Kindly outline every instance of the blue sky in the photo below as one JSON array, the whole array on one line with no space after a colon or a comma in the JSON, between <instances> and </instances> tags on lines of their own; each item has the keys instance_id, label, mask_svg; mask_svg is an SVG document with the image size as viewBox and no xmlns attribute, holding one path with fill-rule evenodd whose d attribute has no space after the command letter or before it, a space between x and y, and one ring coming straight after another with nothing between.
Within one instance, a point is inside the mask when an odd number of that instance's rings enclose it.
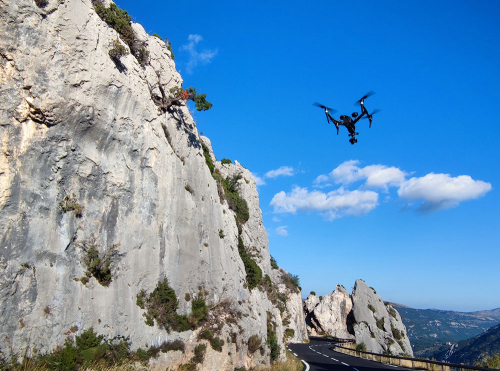
<instances>
[{"instance_id":1,"label":"blue sky","mask_svg":"<svg viewBox=\"0 0 500 371\"><path fill-rule=\"evenodd\" d=\"M499 94L500 78L500 1L256 1L178 2L120 0L116 2L151 34L156 33L170 40L185 87L194 86L214 104L212 110L195 114L199 130L210 138L217 157L237 160L263 182L259 187L260 202L273 256L284 269L299 275L304 295L313 290L319 295L330 293L338 282L350 289L358 277L363 279L385 299L414 307L471 311L500 307L500 199L499 144L500 136ZM381 109L369 130L367 120L358 122L358 144L350 145L345 127L337 137L334 125L328 125L323 112L312 104L317 101L340 111L334 117L360 110L352 104L371 89L377 93L365 101L368 110Z\"/></svg>"}]
</instances>

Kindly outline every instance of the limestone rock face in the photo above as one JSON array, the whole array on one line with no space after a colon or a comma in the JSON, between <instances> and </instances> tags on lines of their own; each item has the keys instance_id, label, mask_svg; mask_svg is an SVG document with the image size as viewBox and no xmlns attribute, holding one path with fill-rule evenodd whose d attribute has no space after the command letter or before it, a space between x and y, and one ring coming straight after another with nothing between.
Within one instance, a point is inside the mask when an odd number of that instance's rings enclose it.
<instances>
[{"instance_id":1,"label":"limestone rock face","mask_svg":"<svg viewBox=\"0 0 500 371\"><path fill-rule=\"evenodd\" d=\"M133 24L135 35L146 45L150 61L142 67L131 53L121 58L119 66L111 60L108 52L113 41L121 42L117 33L99 18L89 0L50 0L46 7L40 8L31 0L5 2L0 9L0 311L0 356L29 351L49 352L76 334L68 330L77 327L76 335L92 326L96 332L111 338L118 335L129 336L133 349L159 344L166 340L181 339L186 342L186 353L162 354L157 363L177 365L188 359L197 343L197 332L168 333L162 328L147 325L136 299L141 290L151 293L165 277L179 299L178 314L190 314L191 305L188 299L203 291L212 316L226 318L237 311L243 315L234 323L228 320L220 330L223 339L237 332L236 342L226 343L221 354L208 348L203 370L229 370L269 363L269 350L264 344L262 352L247 353L247 341L253 335L259 335L266 344L268 312L275 323L282 357L284 357L284 332L287 327L295 329L295 342L307 339L304 319L296 313L301 306L300 295L285 286L279 288L289 293L285 311L281 311L264 290L248 290L244 265L238 251L238 229L233 212L219 195L217 185L205 161L202 140L212 150L208 138L201 138L188 108L180 105L170 112L160 111L152 98L183 82L163 40L148 35L140 25ZM255 183L249 172L237 163L223 165L217 161L214 166L224 175L242 174L238 190L249 206L250 217L241 230L243 240L259 267L275 281L281 278L271 270L267 235L263 225ZM82 280L87 269L85 262L90 244L103 256L112 257L108 285L102 285L92 276L86 285ZM282 325L286 317L289 325Z\"/></svg>"},{"instance_id":2,"label":"limestone rock face","mask_svg":"<svg viewBox=\"0 0 500 371\"><path fill-rule=\"evenodd\" d=\"M400 315L390 303L384 303L374 289L370 287L362 280L357 280L351 297L342 285L337 285L336 290L326 296L320 301L318 297L312 294L304 301L303 305L307 328L311 335L325 335L343 339L352 339L358 344L364 343L367 351L378 353L390 352L395 355L402 354L413 356L412 348Z\"/></svg>"},{"instance_id":3,"label":"limestone rock face","mask_svg":"<svg viewBox=\"0 0 500 371\"><path fill-rule=\"evenodd\" d=\"M317 333L343 339L354 339L353 335L348 332L348 316L352 308L352 302L348 293L343 286L337 285L336 289L332 293L328 294L320 301L314 295L310 295L305 302L305 308L310 312L309 316L306 315L306 324L310 323L309 327ZM318 301L320 302L313 306ZM314 308L311 310L308 308Z\"/></svg>"},{"instance_id":4,"label":"limestone rock face","mask_svg":"<svg viewBox=\"0 0 500 371\"><path fill-rule=\"evenodd\" d=\"M406 329L399 314L390 303L385 304L375 290L367 285L364 281L358 279L355 284L352 296L353 306L353 314L355 322L354 327L356 344L365 343L367 351L378 353L390 352L395 355L402 354L413 356L412 350L409 339L406 333Z\"/></svg>"}]
</instances>

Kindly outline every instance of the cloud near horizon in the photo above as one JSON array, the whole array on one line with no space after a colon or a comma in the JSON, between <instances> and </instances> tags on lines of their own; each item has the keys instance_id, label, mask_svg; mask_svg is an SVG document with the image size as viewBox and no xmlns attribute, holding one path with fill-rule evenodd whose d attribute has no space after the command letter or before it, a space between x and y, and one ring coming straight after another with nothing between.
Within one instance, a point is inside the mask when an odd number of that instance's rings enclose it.
<instances>
[{"instance_id":1,"label":"cloud near horizon","mask_svg":"<svg viewBox=\"0 0 500 371\"><path fill-rule=\"evenodd\" d=\"M189 54L189 59L186 65L186 71L188 74L192 74L195 67L199 64L206 64L210 63L213 58L217 55L218 51L217 49L213 50L206 50L199 52L195 49L198 43L203 40L202 35L193 34L188 35L188 43L180 48L181 51L187 51Z\"/></svg>"},{"instance_id":2,"label":"cloud near horizon","mask_svg":"<svg viewBox=\"0 0 500 371\"><path fill-rule=\"evenodd\" d=\"M326 193L318 191L309 192L306 188L296 187L288 194L283 191L276 194L271 201L271 205L276 213L289 213L296 214L297 211L301 212L318 211L329 220L337 219L349 215L362 215L367 213L378 205L378 193L371 191L362 191L358 190L352 191L347 191L342 187L334 191Z\"/></svg>"},{"instance_id":3,"label":"cloud near horizon","mask_svg":"<svg viewBox=\"0 0 500 371\"><path fill-rule=\"evenodd\" d=\"M483 196L492 189L491 184L479 180L475 181L469 175L464 175L452 177L448 174L438 174L430 173L422 177L414 177L404 182L398 190L398 197L408 200L417 200L422 202L418 209L420 212L429 213L457 206L459 203L467 200L476 199Z\"/></svg>"},{"instance_id":4,"label":"cloud near horizon","mask_svg":"<svg viewBox=\"0 0 500 371\"><path fill-rule=\"evenodd\" d=\"M483 196L492 189L491 183L473 179L467 175L452 177L448 174L438 174L430 173L422 177L413 177L407 180L408 173L397 168L383 165L374 165L359 167L359 161L351 160L343 163L327 175L319 175L312 184L316 187L332 186L331 182L342 185L338 189L330 192L314 191L310 192L305 188L295 186L289 194L283 191L276 193L270 203L275 213L291 213L316 211L331 221L349 215L361 216L378 207L378 192L366 189L371 187L387 194L389 186L398 188L397 194L401 200L418 202L417 211L424 213L431 213L457 206L464 201L475 199ZM351 191L344 188L349 185L359 181L365 181L357 190ZM385 196L385 203L392 198ZM413 209L410 203L405 209Z\"/></svg>"},{"instance_id":5,"label":"cloud near horizon","mask_svg":"<svg viewBox=\"0 0 500 371\"><path fill-rule=\"evenodd\" d=\"M269 171L264 175L264 177L269 178L275 178L279 176L292 176L294 175L294 171L293 167L287 166L282 166L278 169Z\"/></svg>"},{"instance_id":6,"label":"cloud near horizon","mask_svg":"<svg viewBox=\"0 0 500 371\"><path fill-rule=\"evenodd\" d=\"M332 181L336 184L348 185L361 180L365 180L365 187L381 188L385 191L387 191L389 186L399 186L405 179L406 173L395 167L389 167L382 165L372 165L361 168L357 166L360 162L357 160L351 160L343 163L333 170L330 174L318 176L314 182L315 185L321 185L321 183Z\"/></svg>"},{"instance_id":7,"label":"cloud near horizon","mask_svg":"<svg viewBox=\"0 0 500 371\"><path fill-rule=\"evenodd\" d=\"M281 226L276 228L276 233L281 236L288 236L289 234L286 228L288 228L288 226Z\"/></svg>"}]
</instances>

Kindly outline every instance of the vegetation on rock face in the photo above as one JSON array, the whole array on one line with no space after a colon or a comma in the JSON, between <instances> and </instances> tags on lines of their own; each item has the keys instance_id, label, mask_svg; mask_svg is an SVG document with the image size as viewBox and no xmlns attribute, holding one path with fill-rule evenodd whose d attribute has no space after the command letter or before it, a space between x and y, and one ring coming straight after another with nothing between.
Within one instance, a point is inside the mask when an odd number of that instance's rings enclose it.
<instances>
[{"instance_id":1,"label":"vegetation on rock face","mask_svg":"<svg viewBox=\"0 0 500 371\"><path fill-rule=\"evenodd\" d=\"M197 298L191 301L191 313L189 316L177 314L179 303L174 290L169 285L167 278L159 283L152 293L148 296L143 289L137 296L136 304L142 309L146 309L147 312L143 314L146 319L146 324L153 326L155 320L159 327L166 329L169 333L171 330L178 331L186 331L190 329L195 329L206 317L208 313L208 309L201 289Z\"/></svg>"},{"instance_id":2,"label":"vegetation on rock face","mask_svg":"<svg viewBox=\"0 0 500 371\"><path fill-rule=\"evenodd\" d=\"M277 262L275 258L271 256L270 258L270 262L272 269L277 269L280 267L277 264Z\"/></svg>"},{"instance_id":3,"label":"vegetation on rock face","mask_svg":"<svg viewBox=\"0 0 500 371\"><path fill-rule=\"evenodd\" d=\"M276 325L274 321L272 321L272 314L269 312L267 312L267 343L269 347L270 351L270 357L271 361L274 361L278 359L280 354L280 350L276 334Z\"/></svg>"},{"instance_id":4,"label":"vegetation on rock face","mask_svg":"<svg viewBox=\"0 0 500 371\"><path fill-rule=\"evenodd\" d=\"M206 100L206 94L198 94L197 90L193 86L186 89L177 86L170 89L170 93L171 95L170 100L170 104L165 107L167 110L173 105L179 105L181 101L185 101L190 100L194 102L195 106L198 111L204 111L208 110L212 108L212 104Z\"/></svg>"},{"instance_id":5,"label":"vegetation on rock face","mask_svg":"<svg viewBox=\"0 0 500 371\"><path fill-rule=\"evenodd\" d=\"M486 356L476 363L476 366L481 367L496 369L500 369L500 354L497 354L493 356Z\"/></svg>"},{"instance_id":6,"label":"vegetation on rock face","mask_svg":"<svg viewBox=\"0 0 500 371\"><path fill-rule=\"evenodd\" d=\"M253 335L249 338L248 343L248 350L251 354L258 350L260 348L262 341L258 335Z\"/></svg>"},{"instance_id":7,"label":"vegetation on rock face","mask_svg":"<svg viewBox=\"0 0 500 371\"><path fill-rule=\"evenodd\" d=\"M136 58L140 65L144 66L149 63L149 52L146 48L146 45L142 42L138 40L131 26L131 18L127 11L120 9L113 3L107 8L103 5L102 0L93 0L94 7L96 12L102 20L115 30L116 30L122 39L129 47L132 53Z\"/></svg>"},{"instance_id":8,"label":"vegetation on rock face","mask_svg":"<svg viewBox=\"0 0 500 371\"><path fill-rule=\"evenodd\" d=\"M87 270L84 277L80 278L80 281L85 285L92 275L102 286L108 286L112 280L111 264L117 258L118 254L117 250L120 245L119 243L111 246L107 252L103 252L104 248L98 244L97 238L93 235L92 235L89 240L85 241L80 244L74 244L81 248L84 252L83 262L87 268Z\"/></svg>"},{"instance_id":9,"label":"vegetation on rock face","mask_svg":"<svg viewBox=\"0 0 500 371\"><path fill-rule=\"evenodd\" d=\"M244 264L245 268L246 276L246 280L250 291L262 282L262 271L255 261L251 258L247 251L240 234L238 237L238 248L239 254Z\"/></svg>"},{"instance_id":10,"label":"vegetation on rock face","mask_svg":"<svg viewBox=\"0 0 500 371\"><path fill-rule=\"evenodd\" d=\"M376 320L376 324L379 329L385 331L384 325L385 321L383 317L379 319L375 318Z\"/></svg>"},{"instance_id":11,"label":"vegetation on rock face","mask_svg":"<svg viewBox=\"0 0 500 371\"><path fill-rule=\"evenodd\" d=\"M361 351L366 351L366 347L365 343L362 342L362 343L356 345L356 350Z\"/></svg>"},{"instance_id":12,"label":"vegetation on rock face","mask_svg":"<svg viewBox=\"0 0 500 371\"><path fill-rule=\"evenodd\" d=\"M232 161L229 159L224 158L224 159L221 160L221 164L232 164Z\"/></svg>"},{"instance_id":13,"label":"vegetation on rock face","mask_svg":"<svg viewBox=\"0 0 500 371\"><path fill-rule=\"evenodd\" d=\"M125 56L125 55L129 54L128 50L122 45L118 39L115 39L114 41L110 43L110 48L108 52L109 56L116 62L119 62L121 57Z\"/></svg>"},{"instance_id":14,"label":"vegetation on rock face","mask_svg":"<svg viewBox=\"0 0 500 371\"><path fill-rule=\"evenodd\" d=\"M120 337L116 337L112 339L108 339L94 332L92 327L75 337L74 341L70 338L65 342L64 346L58 348L51 353L45 355L41 355L31 359L25 357L20 364L13 356L12 362L0 362L0 370L10 370L17 371L34 370L41 371L48 370L67 371L97 369L101 370L108 369L139 361L145 365L150 358L157 356L160 351L165 353L171 351L179 350L184 352L185 346L183 342L179 340L172 342L167 342L158 347L149 347L147 350L139 349L135 352L130 352L130 343L128 338ZM68 333L74 332L72 328Z\"/></svg>"},{"instance_id":15,"label":"vegetation on rock face","mask_svg":"<svg viewBox=\"0 0 500 371\"><path fill-rule=\"evenodd\" d=\"M83 207L79 204L78 203L75 195L74 193L70 196L66 195L63 199L58 205L61 211L65 213L65 212L74 211L76 217L81 217L83 212Z\"/></svg>"}]
</instances>

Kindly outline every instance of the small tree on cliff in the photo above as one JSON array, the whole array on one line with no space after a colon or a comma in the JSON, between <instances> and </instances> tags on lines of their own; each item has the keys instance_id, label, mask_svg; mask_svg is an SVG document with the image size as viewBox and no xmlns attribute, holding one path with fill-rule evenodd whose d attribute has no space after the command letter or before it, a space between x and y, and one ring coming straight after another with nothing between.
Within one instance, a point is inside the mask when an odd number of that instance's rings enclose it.
<instances>
[{"instance_id":1,"label":"small tree on cliff","mask_svg":"<svg viewBox=\"0 0 500 371\"><path fill-rule=\"evenodd\" d=\"M177 86L170 89L168 95L165 91L161 83L157 85L161 93L161 97L153 93L153 91L149 85L149 88L152 100L163 112L171 112L172 106L184 106L188 100L194 101L197 111L205 111L212 108L212 104L206 100L206 94L199 94L195 88L191 87L185 89L181 87Z\"/></svg>"},{"instance_id":2,"label":"small tree on cliff","mask_svg":"<svg viewBox=\"0 0 500 371\"><path fill-rule=\"evenodd\" d=\"M193 87L191 87L184 89L181 87L174 87L170 89L171 96L172 95L171 99L172 105L178 105L175 103L187 102L185 101L190 100L194 102L197 110L200 111L205 111L212 108L212 104L206 100L206 94L198 94L197 90Z\"/></svg>"}]
</instances>

